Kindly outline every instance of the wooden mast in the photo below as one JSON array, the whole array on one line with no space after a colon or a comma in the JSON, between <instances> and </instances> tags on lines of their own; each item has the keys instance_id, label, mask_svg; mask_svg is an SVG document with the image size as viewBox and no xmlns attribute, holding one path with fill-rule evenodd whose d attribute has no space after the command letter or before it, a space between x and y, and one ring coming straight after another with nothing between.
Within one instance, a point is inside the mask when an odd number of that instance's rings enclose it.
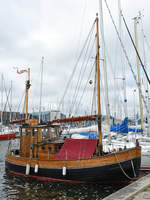
<instances>
[{"instance_id":1,"label":"wooden mast","mask_svg":"<svg viewBox=\"0 0 150 200\"><path fill-rule=\"evenodd\" d=\"M97 35L96 33L97 41L97 48L96 63L97 79L97 106L98 112L97 110L98 120L98 125L99 141L99 146L100 152L101 154L103 149L102 144L102 138L101 123L101 113L100 98L100 74L99 59L99 27L98 29L99 25L98 15L97 13L96 22L96 29Z\"/></svg>"},{"instance_id":2,"label":"wooden mast","mask_svg":"<svg viewBox=\"0 0 150 200\"><path fill-rule=\"evenodd\" d=\"M26 107L25 120L28 120L28 91L30 87L30 68L28 68L28 78L26 82Z\"/></svg>"}]
</instances>

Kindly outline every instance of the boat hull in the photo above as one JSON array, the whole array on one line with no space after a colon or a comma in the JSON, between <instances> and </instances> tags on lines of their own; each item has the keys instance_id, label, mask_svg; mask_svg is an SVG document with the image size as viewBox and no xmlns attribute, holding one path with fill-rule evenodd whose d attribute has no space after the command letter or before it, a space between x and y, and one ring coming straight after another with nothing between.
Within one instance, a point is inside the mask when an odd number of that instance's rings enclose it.
<instances>
[{"instance_id":1,"label":"boat hull","mask_svg":"<svg viewBox=\"0 0 150 200\"><path fill-rule=\"evenodd\" d=\"M0 134L0 140L7 140L12 139L16 137L16 133L11 133L9 134Z\"/></svg>"},{"instance_id":2,"label":"boat hull","mask_svg":"<svg viewBox=\"0 0 150 200\"><path fill-rule=\"evenodd\" d=\"M22 176L35 178L47 181L49 180L52 181L78 182L106 182L129 181L133 178L138 177L139 170L141 162L141 158L137 151L137 156L133 155L130 159L131 153L136 151L130 152L127 151L117 154L112 154L108 156L103 156L98 158L78 160L68 160L70 161L64 160L41 160L39 161L35 159L30 160L27 158L20 158L18 157L13 160L13 156L7 156L5 166L7 170L11 173ZM28 162L30 165L30 171L28 175L26 175L26 166ZM121 160L122 154L128 155L129 159ZM38 171L39 172L35 173L35 166L38 162ZM66 172L63 176L63 169L64 165L66 168Z\"/></svg>"},{"instance_id":3,"label":"boat hull","mask_svg":"<svg viewBox=\"0 0 150 200\"><path fill-rule=\"evenodd\" d=\"M30 167L30 173L29 175L25 175L26 170L26 166L22 166L10 163L11 162L6 161L6 167L9 172L13 174L22 176L27 177L35 178L41 180L49 181L54 181L75 182L101 182L106 183L104 182L130 181L133 177L134 179L134 172L132 168L131 161L132 160L128 160L121 163L122 167L126 173L127 175L128 176L125 175L118 164L118 163L110 165L95 167L87 168L83 168L67 169L66 171L66 175L63 175L63 169L56 169L50 168L52 169L44 168L40 168L38 173L34 173L34 167ZM133 160L134 167L136 165L140 166L140 158L137 158ZM135 171L136 176L138 176L138 169L136 166ZM131 179L127 178L130 177Z\"/></svg>"}]
</instances>

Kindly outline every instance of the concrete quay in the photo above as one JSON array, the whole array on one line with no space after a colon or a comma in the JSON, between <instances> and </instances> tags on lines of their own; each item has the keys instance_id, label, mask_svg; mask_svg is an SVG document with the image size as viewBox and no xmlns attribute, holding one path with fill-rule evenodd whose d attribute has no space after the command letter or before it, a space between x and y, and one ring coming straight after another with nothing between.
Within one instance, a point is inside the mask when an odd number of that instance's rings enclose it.
<instances>
[{"instance_id":1,"label":"concrete quay","mask_svg":"<svg viewBox=\"0 0 150 200\"><path fill-rule=\"evenodd\" d=\"M132 183L125 187L112 194L102 200L150 200L150 174L149 174L145 176Z\"/></svg>"}]
</instances>

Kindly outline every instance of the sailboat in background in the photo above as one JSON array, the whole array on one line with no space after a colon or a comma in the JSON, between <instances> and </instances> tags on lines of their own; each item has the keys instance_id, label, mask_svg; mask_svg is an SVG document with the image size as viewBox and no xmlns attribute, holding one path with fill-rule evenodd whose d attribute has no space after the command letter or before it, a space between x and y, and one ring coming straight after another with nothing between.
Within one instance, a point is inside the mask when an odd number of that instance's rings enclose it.
<instances>
[{"instance_id":1,"label":"sailboat in background","mask_svg":"<svg viewBox=\"0 0 150 200\"><path fill-rule=\"evenodd\" d=\"M99 53L99 43L98 18L97 16L94 23L96 27L96 41L97 47L96 60L97 94L97 115L83 116L62 119L58 119L45 123L38 123L37 119L28 120L28 91L30 87L30 77L28 72L28 79L26 85L26 118L20 129L20 146L17 150L12 148L10 143L6 157L5 166L7 171L15 175L34 178L42 180L72 182L76 183L95 182L112 182L126 180L128 181L133 180L138 177L141 160L141 147L137 144L135 147L127 149L121 149L105 152L102 139L101 122L100 86ZM82 122L84 121L94 121L98 126L98 135L99 139L73 139L67 138L63 140L59 137L59 133L61 125L62 124L70 122ZM46 139L42 136L45 132L49 134L49 138Z\"/></svg>"},{"instance_id":2,"label":"sailboat in background","mask_svg":"<svg viewBox=\"0 0 150 200\"><path fill-rule=\"evenodd\" d=\"M145 126L144 128L143 115L143 108L142 95L140 91L139 92L139 100L140 108L141 124L141 128L143 129L145 128L145 130L143 134L140 138L139 141L142 148L142 153L141 166L141 170L150 170L150 140L148 130L149 132L149 127L147 127L147 130L146 132L146 128ZM139 16L134 18L134 23L135 39L135 43L137 51L139 51L138 46L138 40L137 25L140 21L141 28L143 30L141 30L143 35L143 39L144 39L143 28L142 21L142 17L140 12L139 11ZM141 89L141 84L140 63L140 59L138 55L137 56L137 64L138 80L139 86ZM148 122L150 121L149 117L150 115L150 111L149 102L145 102L143 102L148 104L147 109L148 107L147 114ZM144 67L146 67L145 64L145 52L144 43L143 45L144 63ZM144 80L149 84L148 83L147 79ZM148 85L147 86L147 93L148 91ZM148 100L149 101L149 97Z\"/></svg>"},{"instance_id":3,"label":"sailboat in background","mask_svg":"<svg viewBox=\"0 0 150 200\"><path fill-rule=\"evenodd\" d=\"M12 139L16 137L16 131L7 127L3 127L5 128L1 128L0 135L0 140L7 140Z\"/></svg>"},{"instance_id":4,"label":"sailboat in background","mask_svg":"<svg viewBox=\"0 0 150 200\"><path fill-rule=\"evenodd\" d=\"M131 63L130 63L122 42L118 33L118 37L121 43L121 45L123 49L127 60L132 72L138 88L139 90L140 111L141 117L141 129L133 128L128 128L127 123L124 123L126 120L120 125L116 125L111 127L112 131L120 132L120 133L124 132L128 135L121 137L116 136L116 140L114 142L115 145L118 145L118 143L122 143L122 146L126 145L127 142L131 142L131 143L137 139L138 139L142 149L141 154L141 170L150 170L150 156L149 140L150 142L149 138L144 135L143 122L143 107L142 103L145 103L144 104L148 115L149 117L149 109L144 97L142 93L141 87L140 72L140 63L145 73L145 74L147 82L150 84L150 81L143 64L139 54L138 51L137 31L137 20L140 19L136 17L134 18L135 38L135 45L131 35L124 18L122 13L122 15L123 19L131 40L136 52L137 61L138 71L138 80L136 80L136 77L132 68ZM118 32L116 28L115 26L116 32Z\"/></svg>"},{"instance_id":5,"label":"sailboat in background","mask_svg":"<svg viewBox=\"0 0 150 200\"><path fill-rule=\"evenodd\" d=\"M1 80L2 81L1 84L2 89L1 94L1 111L0 115L1 117L0 132L0 140L7 140L12 139L16 137L16 130L12 127L9 126L9 127L3 125L3 110L4 112L3 107L3 96L4 82L4 78L2 73ZM11 81L11 85L10 92L12 88L12 83Z\"/></svg>"}]
</instances>

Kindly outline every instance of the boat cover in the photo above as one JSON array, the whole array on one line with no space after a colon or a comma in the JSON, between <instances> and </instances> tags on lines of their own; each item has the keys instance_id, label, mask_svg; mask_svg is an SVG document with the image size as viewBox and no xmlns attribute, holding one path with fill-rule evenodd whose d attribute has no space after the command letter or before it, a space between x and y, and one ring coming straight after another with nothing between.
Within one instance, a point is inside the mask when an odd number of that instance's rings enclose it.
<instances>
[{"instance_id":1,"label":"boat cover","mask_svg":"<svg viewBox=\"0 0 150 200\"><path fill-rule=\"evenodd\" d=\"M141 129L132 128L128 128L129 133L130 132L133 132L140 133L144 131Z\"/></svg>"},{"instance_id":2,"label":"boat cover","mask_svg":"<svg viewBox=\"0 0 150 200\"><path fill-rule=\"evenodd\" d=\"M86 159L91 157L95 151L97 144L98 140L96 139L75 139L67 138L65 141L64 145L62 147L59 152L55 155L54 159L57 160L67 160L82 159Z\"/></svg>"},{"instance_id":3,"label":"boat cover","mask_svg":"<svg viewBox=\"0 0 150 200\"><path fill-rule=\"evenodd\" d=\"M110 131L114 132L123 133L128 133L128 118L126 117L123 122L119 125L115 125L110 127Z\"/></svg>"},{"instance_id":4,"label":"boat cover","mask_svg":"<svg viewBox=\"0 0 150 200\"><path fill-rule=\"evenodd\" d=\"M128 133L129 131L134 132L143 132L143 130L142 129L128 128L128 117L126 117L120 125L115 125L110 127L110 131L114 132L123 133Z\"/></svg>"},{"instance_id":5,"label":"boat cover","mask_svg":"<svg viewBox=\"0 0 150 200\"><path fill-rule=\"evenodd\" d=\"M99 137L97 133L93 132L78 132L80 133L76 132L78 133L74 132L76 133L71 133L70 135L70 139L73 135L78 134L84 136L86 136L90 139L95 139Z\"/></svg>"}]
</instances>

